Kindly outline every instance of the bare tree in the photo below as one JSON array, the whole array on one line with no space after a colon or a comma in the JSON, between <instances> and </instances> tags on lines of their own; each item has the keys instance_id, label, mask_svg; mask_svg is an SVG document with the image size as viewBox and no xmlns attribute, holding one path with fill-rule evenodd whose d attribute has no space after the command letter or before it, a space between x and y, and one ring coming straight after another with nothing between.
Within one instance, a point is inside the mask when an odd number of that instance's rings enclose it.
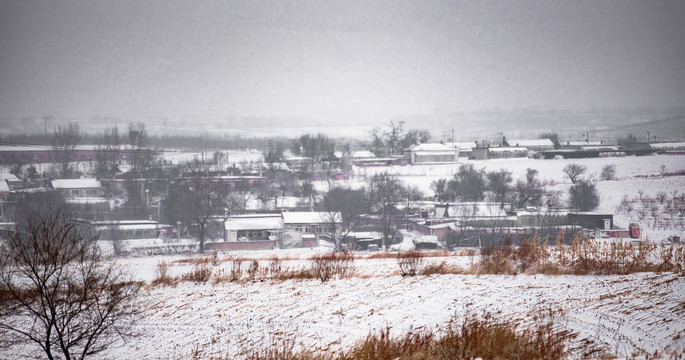
<instances>
[{"instance_id":1,"label":"bare tree","mask_svg":"<svg viewBox=\"0 0 685 360\"><path fill-rule=\"evenodd\" d=\"M72 171L70 167L70 163L73 160L76 146L80 143L83 133L78 123L72 122L66 127L58 126L54 131L51 143L55 157L55 162L58 163L60 176L66 178L72 176Z\"/></svg>"},{"instance_id":2,"label":"bare tree","mask_svg":"<svg viewBox=\"0 0 685 360\"><path fill-rule=\"evenodd\" d=\"M117 125L106 128L102 133L97 135L96 168L96 173L102 177L113 177L118 169L118 164L117 164L121 147L121 138Z\"/></svg>"},{"instance_id":3,"label":"bare tree","mask_svg":"<svg viewBox=\"0 0 685 360\"><path fill-rule=\"evenodd\" d=\"M381 173L373 176L370 181L369 186L370 198L373 203L380 218L381 231L383 235L382 240L382 247L386 248L389 239L398 223L398 212L395 206L403 201L403 197L405 194L405 190L397 176L387 173Z\"/></svg>"},{"instance_id":4,"label":"bare tree","mask_svg":"<svg viewBox=\"0 0 685 360\"><path fill-rule=\"evenodd\" d=\"M96 243L97 237L87 233L62 212L56 211L44 216L36 214L28 223L28 228L8 240L0 249L0 335L26 339L40 347L48 359L83 359L103 351L120 336L130 335L131 325L137 314L137 307L133 306L137 295L138 284L127 279L121 269L113 263L102 258Z\"/></svg>"},{"instance_id":5,"label":"bare tree","mask_svg":"<svg viewBox=\"0 0 685 360\"><path fill-rule=\"evenodd\" d=\"M345 238L361 224L363 220L363 215L369 213L368 203L364 195L364 190L356 190L345 188L333 188L326 193L323 200L323 206L326 212L326 221L332 225L334 231L339 223L342 229L341 234L335 233L335 240L336 250L342 250L341 240Z\"/></svg>"},{"instance_id":6,"label":"bare tree","mask_svg":"<svg viewBox=\"0 0 685 360\"><path fill-rule=\"evenodd\" d=\"M572 184L576 184L578 181L581 175L586 172L586 167L582 165L573 163L574 164L569 164L564 167L562 171L565 173L572 183Z\"/></svg>"},{"instance_id":7,"label":"bare tree","mask_svg":"<svg viewBox=\"0 0 685 360\"><path fill-rule=\"evenodd\" d=\"M139 122L135 124L129 122L128 129L128 141L131 152L131 159L132 170L135 172L141 172L145 171L152 160L151 152L149 152L147 148L148 144L148 135L144 123Z\"/></svg>"},{"instance_id":8,"label":"bare tree","mask_svg":"<svg viewBox=\"0 0 685 360\"><path fill-rule=\"evenodd\" d=\"M371 140L371 151L377 156L386 156L385 150L385 146L382 134L380 128L373 128L369 133Z\"/></svg>"},{"instance_id":9,"label":"bare tree","mask_svg":"<svg viewBox=\"0 0 685 360\"><path fill-rule=\"evenodd\" d=\"M200 252L204 252L204 246L207 239L212 237L208 231L212 217L221 217L227 209L235 210L241 207L242 202L238 197L233 195L230 190L230 184L203 178L185 180L173 185L166 202L167 215L170 220L181 221L187 223L193 222L197 225L199 246Z\"/></svg>"},{"instance_id":10,"label":"bare tree","mask_svg":"<svg viewBox=\"0 0 685 360\"><path fill-rule=\"evenodd\" d=\"M449 201L453 199L453 197L449 189L448 184L448 180L444 179L439 179L434 181L430 184L430 188L434 193L435 199L442 202L445 201Z\"/></svg>"},{"instance_id":11,"label":"bare tree","mask_svg":"<svg viewBox=\"0 0 685 360\"><path fill-rule=\"evenodd\" d=\"M513 179L510 172L504 169L500 169L499 171L491 171L484 174L487 180L487 189L493 193L494 200L500 203L500 208L504 208L504 203L510 190L510 185Z\"/></svg>"},{"instance_id":12,"label":"bare tree","mask_svg":"<svg viewBox=\"0 0 685 360\"><path fill-rule=\"evenodd\" d=\"M403 150L399 148L400 142L402 140L404 133L404 121L399 121L397 124L391 121L389 129L382 134L385 139L385 143L387 147L389 155L393 155L399 153Z\"/></svg>"},{"instance_id":13,"label":"bare tree","mask_svg":"<svg viewBox=\"0 0 685 360\"><path fill-rule=\"evenodd\" d=\"M665 164L661 164L659 168L659 174L663 177L665 177L667 173L666 167Z\"/></svg>"},{"instance_id":14,"label":"bare tree","mask_svg":"<svg viewBox=\"0 0 685 360\"><path fill-rule=\"evenodd\" d=\"M521 208L528 206L533 206L537 207L541 205L541 201L543 192L543 186L537 177L538 171L535 169L527 168L526 173L525 180L519 179L516 183L517 199L517 206Z\"/></svg>"},{"instance_id":15,"label":"bare tree","mask_svg":"<svg viewBox=\"0 0 685 360\"><path fill-rule=\"evenodd\" d=\"M460 201L482 201L484 198L485 182L484 171L483 169L477 170L473 164L464 164L459 167L457 172L448 184L450 190Z\"/></svg>"}]
</instances>

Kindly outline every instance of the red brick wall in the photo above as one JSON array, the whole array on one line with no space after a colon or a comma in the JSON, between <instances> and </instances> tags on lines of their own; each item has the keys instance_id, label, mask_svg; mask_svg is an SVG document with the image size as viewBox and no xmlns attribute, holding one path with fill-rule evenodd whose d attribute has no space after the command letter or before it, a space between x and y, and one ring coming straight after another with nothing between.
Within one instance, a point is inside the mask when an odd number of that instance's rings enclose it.
<instances>
[{"instance_id":1,"label":"red brick wall","mask_svg":"<svg viewBox=\"0 0 685 360\"><path fill-rule=\"evenodd\" d=\"M264 241L255 241L233 242L225 242L209 243L205 244L205 249L209 251L230 251L253 250L270 250L275 248L275 241L269 240Z\"/></svg>"}]
</instances>

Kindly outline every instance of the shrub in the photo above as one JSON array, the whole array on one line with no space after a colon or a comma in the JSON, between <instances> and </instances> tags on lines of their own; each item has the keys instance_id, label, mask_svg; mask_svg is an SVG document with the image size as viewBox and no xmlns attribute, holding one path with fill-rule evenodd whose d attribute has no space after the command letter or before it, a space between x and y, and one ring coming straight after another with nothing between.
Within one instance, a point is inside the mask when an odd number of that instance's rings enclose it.
<instances>
[{"instance_id":1,"label":"shrub","mask_svg":"<svg viewBox=\"0 0 685 360\"><path fill-rule=\"evenodd\" d=\"M168 275L168 263L165 261L160 261L155 268L155 277L152 282L152 285L164 285L166 286L175 285L175 279Z\"/></svg>"},{"instance_id":2,"label":"shrub","mask_svg":"<svg viewBox=\"0 0 685 360\"><path fill-rule=\"evenodd\" d=\"M242 276L242 265L243 259L239 257L236 257L232 259L232 261L231 270L229 280L230 281L232 282L240 280Z\"/></svg>"},{"instance_id":3,"label":"shrub","mask_svg":"<svg viewBox=\"0 0 685 360\"><path fill-rule=\"evenodd\" d=\"M423 263L423 254L419 251L411 251L401 252L403 251L397 253L397 262L400 269L400 272L403 277L408 276L414 276L418 274Z\"/></svg>"},{"instance_id":4,"label":"shrub","mask_svg":"<svg viewBox=\"0 0 685 360\"><path fill-rule=\"evenodd\" d=\"M601 179L606 181L615 180L616 170L616 165L612 164L610 164L603 166L602 169L600 176Z\"/></svg>"},{"instance_id":5,"label":"shrub","mask_svg":"<svg viewBox=\"0 0 685 360\"><path fill-rule=\"evenodd\" d=\"M313 256L311 259L312 261L312 270L323 283L328 280L333 276L337 275L340 279L349 276L353 269L354 256L349 252L345 251L343 252L335 252Z\"/></svg>"},{"instance_id":6,"label":"shrub","mask_svg":"<svg viewBox=\"0 0 685 360\"><path fill-rule=\"evenodd\" d=\"M249 267L247 271L248 277L250 280L254 280L257 276L259 273L259 265L258 261L253 259L251 262Z\"/></svg>"},{"instance_id":7,"label":"shrub","mask_svg":"<svg viewBox=\"0 0 685 360\"><path fill-rule=\"evenodd\" d=\"M449 265L444 261L437 264L431 264L427 265L420 270L419 274L422 275L445 274L461 274L465 271L456 265Z\"/></svg>"},{"instance_id":8,"label":"shrub","mask_svg":"<svg viewBox=\"0 0 685 360\"><path fill-rule=\"evenodd\" d=\"M569 190L570 204L571 208L583 211L593 211L599 204L599 196L595 186L592 182L585 180L578 180Z\"/></svg>"},{"instance_id":9,"label":"shrub","mask_svg":"<svg viewBox=\"0 0 685 360\"><path fill-rule=\"evenodd\" d=\"M196 283L205 283L210 280L212 274L212 270L207 263L201 263L193 266L190 272L183 275L182 279L186 281L192 281Z\"/></svg>"}]
</instances>

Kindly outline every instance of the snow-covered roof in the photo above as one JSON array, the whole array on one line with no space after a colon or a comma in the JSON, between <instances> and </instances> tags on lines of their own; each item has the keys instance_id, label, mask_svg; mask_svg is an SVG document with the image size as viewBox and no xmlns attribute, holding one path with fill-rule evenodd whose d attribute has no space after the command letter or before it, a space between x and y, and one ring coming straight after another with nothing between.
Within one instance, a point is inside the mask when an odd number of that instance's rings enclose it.
<instances>
[{"instance_id":1,"label":"snow-covered roof","mask_svg":"<svg viewBox=\"0 0 685 360\"><path fill-rule=\"evenodd\" d=\"M507 151L511 152L515 152L519 151L522 152L526 152L529 150L528 149L524 147L509 146L506 146L502 147L492 147L488 148L488 151L495 152L507 152Z\"/></svg>"},{"instance_id":2,"label":"snow-covered roof","mask_svg":"<svg viewBox=\"0 0 685 360\"><path fill-rule=\"evenodd\" d=\"M19 178L9 172L3 171L2 172L0 175L0 181L15 182L20 182L21 180Z\"/></svg>"},{"instance_id":3,"label":"snow-covered roof","mask_svg":"<svg viewBox=\"0 0 685 360\"><path fill-rule=\"evenodd\" d=\"M333 219L336 222L341 222L341 217L340 213L316 212L283 212L283 222L286 224L317 224L330 223ZM334 216L334 219L331 217Z\"/></svg>"},{"instance_id":4,"label":"snow-covered roof","mask_svg":"<svg viewBox=\"0 0 685 360\"><path fill-rule=\"evenodd\" d=\"M592 141L588 142L584 141L567 141L566 144L566 146L596 146L603 145L601 141Z\"/></svg>"},{"instance_id":5,"label":"snow-covered roof","mask_svg":"<svg viewBox=\"0 0 685 360\"><path fill-rule=\"evenodd\" d=\"M283 229L283 218L279 215L242 215L229 218L225 223L225 230L268 230Z\"/></svg>"},{"instance_id":6,"label":"snow-covered roof","mask_svg":"<svg viewBox=\"0 0 685 360\"><path fill-rule=\"evenodd\" d=\"M155 224L132 224L128 225L124 224L125 225L105 225L97 226L96 229L101 231L103 230L107 230L113 227L118 230L157 230L158 228L159 227Z\"/></svg>"},{"instance_id":7,"label":"snow-covered roof","mask_svg":"<svg viewBox=\"0 0 685 360\"><path fill-rule=\"evenodd\" d=\"M51 181L53 188L58 189L71 189L94 188L100 188L101 186L100 182L95 179L58 179Z\"/></svg>"},{"instance_id":8,"label":"snow-covered roof","mask_svg":"<svg viewBox=\"0 0 685 360\"><path fill-rule=\"evenodd\" d=\"M52 147L48 146L39 145L27 146L2 145L0 145L0 146L0 151L4 152L17 151L52 151Z\"/></svg>"},{"instance_id":9,"label":"snow-covered roof","mask_svg":"<svg viewBox=\"0 0 685 360\"><path fill-rule=\"evenodd\" d=\"M1 181L0 182L0 193L7 193L9 192L9 188L7 182L3 180Z\"/></svg>"},{"instance_id":10,"label":"snow-covered roof","mask_svg":"<svg viewBox=\"0 0 685 360\"><path fill-rule=\"evenodd\" d=\"M502 208L498 202L458 202L456 203L449 203L448 211L449 217L506 217L506 211ZM444 214L446 203L439 204L436 204L436 213L442 215Z\"/></svg>"},{"instance_id":11,"label":"snow-covered roof","mask_svg":"<svg viewBox=\"0 0 685 360\"><path fill-rule=\"evenodd\" d=\"M512 146L533 147L554 147L554 143L549 139L546 138L542 139L506 139L506 142Z\"/></svg>"},{"instance_id":12,"label":"snow-covered roof","mask_svg":"<svg viewBox=\"0 0 685 360\"><path fill-rule=\"evenodd\" d=\"M602 150L613 151L617 151L620 149L616 146L610 146L604 145L600 145L598 146L581 146L581 149L586 150L592 151L593 150Z\"/></svg>"},{"instance_id":13,"label":"snow-covered roof","mask_svg":"<svg viewBox=\"0 0 685 360\"><path fill-rule=\"evenodd\" d=\"M106 203L110 201L110 200L106 198L102 197L82 197L80 198L68 199L64 200L68 203L77 204L87 204Z\"/></svg>"},{"instance_id":14,"label":"snow-covered roof","mask_svg":"<svg viewBox=\"0 0 685 360\"><path fill-rule=\"evenodd\" d=\"M437 236L433 235L421 235L414 237L413 242L415 244L423 243L427 243L438 244L438 240Z\"/></svg>"},{"instance_id":15,"label":"snow-covered roof","mask_svg":"<svg viewBox=\"0 0 685 360\"><path fill-rule=\"evenodd\" d=\"M447 152L451 154L453 154L456 150L446 145L438 143L425 143L427 144L423 144L415 145L409 149L413 152L427 151L432 152L440 151L441 152Z\"/></svg>"},{"instance_id":16,"label":"snow-covered roof","mask_svg":"<svg viewBox=\"0 0 685 360\"><path fill-rule=\"evenodd\" d=\"M685 149L685 142L669 142L665 143L650 143L650 147L657 149Z\"/></svg>"},{"instance_id":17,"label":"snow-covered roof","mask_svg":"<svg viewBox=\"0 0 685 360\"><path fill-rule=\"evenodd\" d=\"M92 225L99 226L107 226L118 225L116 226L125 225L159 225L157 221L151 220L105 220L101 221L95 221L91 222ZM171 226L170 224L166 226Z\"/></svg>"},{"instance_id":18,"label":"snow-covered roof","mask_svg":"<svg viewBox=\"0 0 685 360\"><path fill-rule=\"evenodd\" d=\"M446 152L434 151L412 151L417 155L427 155L454 156L456 153L456 149L453 151Z\"/></svg>"},{"instance_id":19,"label":"snow-covered roof","mask_svg":"<svg viewBox=\"0 0 685 360\"><path fill-rule=\"evenodd\" d=\"M351 153L351 157L356 159L369 158L374 158L376 157L371 151L367 150L362 150L358 151L355 151Z\"/></svg>"},{"instance_id":20,"label":"snow-covered roof","mask_svg":"<svg viewBox=\"0 0 685 360\"><path fill-rule=\"evenodd\" d=\"M379 239L382 237L382 233L378 232L349 232L346 236L350 238L361 239Z\"/></svg>"}]
</instances>

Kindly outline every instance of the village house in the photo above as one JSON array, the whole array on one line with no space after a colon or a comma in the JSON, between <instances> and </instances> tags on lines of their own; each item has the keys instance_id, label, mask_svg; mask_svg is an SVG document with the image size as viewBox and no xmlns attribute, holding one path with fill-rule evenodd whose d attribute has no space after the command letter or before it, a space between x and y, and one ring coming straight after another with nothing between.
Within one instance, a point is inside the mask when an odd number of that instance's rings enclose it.
<instances>
[{"instance_id":1,"label":"village house","mask_svg":"<svg viewBox=\"0 0 685 360\"><path fill-rule=\"evenodd\" d=\"M60 192L64 197L71 210L75 212L79 217L88 218L101 218L107 215L113 206L110 200L104 197L104 191L99 181L95 179L58 179L51 182L53 189Z\"/></svg>"},{"instance_id":2,"label":"village house","mask_svg":"<svg viewBox=\"0 0 685 360\"><path fill-rule=\"evenodd\" d=\"M508 139L505 137L503 137L502 142L502 146L517 147L523 147L529 150L533 151L537 151L554 150L555 146L553 142L549 138L539 139Z\"/></svg>"},{"instance_id":3,"label":"village house","mask_svg":"<svg viewBox=\"0 0 685 360\"><path fill-rule=\"evenodd\" d=\"M410 164L423 164L446 163L454 163L458 162L459 150L443 144L435 143L429 144L420 144L404 150L404 157L408 160Z\"/></svg>"},{"instance_id":4,"label":"village house","mask_svg":"<svg viewBox=\"0 0 685 360\"><path fill-rule=\"evenodd\" d=\"M472 149L472 159L480 160L510 158L523 158L528 157L529 153L529 149L522 147L503 146L501 147L476 147Z\"/></svg>"},{"instance_id":5,"label":"village house","mask_svg":"<svg viewBox=\"0 0 685 360\"><path fill-rule=\"evenodd\" d=\"M104 193L101 185L99 181L95 179L58 179L51 182L53 188L59 191L64 195L66 199L71 199L89 197L101 197Z\"/></svg>"}]
</instances>

